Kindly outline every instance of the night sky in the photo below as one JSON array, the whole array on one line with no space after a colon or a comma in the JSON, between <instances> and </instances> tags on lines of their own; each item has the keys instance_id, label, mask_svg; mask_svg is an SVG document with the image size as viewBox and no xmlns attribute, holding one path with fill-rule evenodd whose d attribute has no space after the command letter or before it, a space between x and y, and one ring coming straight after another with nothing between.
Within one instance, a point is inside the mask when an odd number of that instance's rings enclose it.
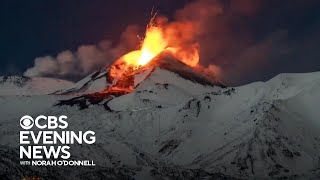
<instances>
[{"instance_id":1,"label":"night sky","mask_svg":"<svg viewBox=\"0 0 320 180\"><path fill-rule=\"evenodd\" d=\"M108 39L115 43L119 41L121 33L125 30L128 25L136 25L144 28L150 19L150 11L154 5L160 14L172 19L177 10L182 8L193 0L119 0L115 1L99 0L89 0L85 1L75 0L59 0L51 1L35 0L31 1L3 0L0 4L1 27L0 32L0 75L18 74L22 75L25 70L33 66L35 58L49 55L54 57L60 52L67 50L76 51L79 46L86 44L96 44L103 40ZM320 0L267 0L263 1L237 0L242 3L232 3L232 0L226 0L220 2L225 8L226 13L215 18L213 26L208 19L208 28L217 25L216 21L220 21L224 28L216 36L225 36L231 38L220 38L218 42L223 47L209 58L205 58L200 60L203 65L216 64L221 67L223 71L230 72L223 78L231 84L241 84L259 80L266 80L280 73L293 72L308 72L320 70ZM205 42L205 49L210 49L210 40ZM214 37L216 31L210 31L210 36ZM244 49L240 41L245 41ZM226 28L231 35L225 34ZM242 39L238 37L246 34Z\"/></svg>"}]
</instances>

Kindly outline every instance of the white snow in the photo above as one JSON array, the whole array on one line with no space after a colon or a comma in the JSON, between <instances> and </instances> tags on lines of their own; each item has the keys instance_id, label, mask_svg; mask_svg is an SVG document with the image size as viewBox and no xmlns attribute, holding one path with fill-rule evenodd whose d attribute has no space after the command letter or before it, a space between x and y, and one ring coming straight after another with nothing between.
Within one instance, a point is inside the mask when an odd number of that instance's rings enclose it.
<instances>
[{"instance_id":1,"label":"white snow","mask_svg":"<svg viewBox=\"0 0 320 180\"><path fill-rule=\"evenodd\" d=\"M62 80L52 78L38 77L26 78L19 76L10 76L6 77L2 76L1 78L0 76L0 96L15 95L42 95L52 93L58 90L59 90L70 87L74 84L73 82Z\"/></svg>"},{"instance_id":2,"label":"white snow","mask_svg":"<svg viewBox=\"0 0 320 180\"><path fill-rule=\"evenodd\" d=\"M5 127L5 131L0 132L0 145L14 148L18 146L19 125L18 121L22 115L27 114L33 115L46 114L64 114L68 116L69 128L73 130L95 130L97 142L95 147L89 146L74 147L74 157L80 159L93 159L97 165L106 167L125 166L132 168L138 168L136 177L147 177L151 179L150 170L156 167L168 166L174 166L186 168L200 168L208 172L226 174L234 177L256 179L267 179L284 177L317 179L320 166L320 113L319 109L320 95L320 72L301 74L282 74L266 82L258 82L234 88L224 88L204 86L182 78L174 73L158 68L147 76L137 77L137 81L144 79L133 92L113 99L107 104L114 112L106 111L102 105L92 105L87 109L79 110L77 106L53 106L58 100L71 98L71 96L58 96L0 97L0 113L6 119L1 119L0 124ZM103 83L96 80L97 84Z\"/></svg>"},{"instance_id":3,"label":"white snow","mask_svg":"<svg viewBox=\"0 0 320 180\"><path fill-rule=\"evenodd\" d=\"M56 93L59 94L78 94L98 92L104 90L108 85L106 78L106 76L105 76L108 70L104 69L102 69L92 73L78 82L76 83L72 86L64 89Z\"/></svg>"}]
</instances>

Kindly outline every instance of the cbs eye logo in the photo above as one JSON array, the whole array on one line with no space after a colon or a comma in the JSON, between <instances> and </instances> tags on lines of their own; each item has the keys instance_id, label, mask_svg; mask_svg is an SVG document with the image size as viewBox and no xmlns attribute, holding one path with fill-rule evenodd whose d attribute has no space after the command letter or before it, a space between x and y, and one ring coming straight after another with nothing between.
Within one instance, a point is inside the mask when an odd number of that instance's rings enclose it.
<instances>
[{"instance_id":1,"label":"cbs eye logo","mask_svg":"<svg viewBox=\"0 0 320 180\"><path fill-rule=\"evenodd\" d=\"M28 115L23 116L20 120L20 125L22 128L27 130L32 128L34 124L34 121L32 117Z\"/></svg>"},{"instance_id":2,"label":"cbs eye logo","mask_svg":"<svg viewBox=\"0 0 320 180\"><path fill-rule=\"evenodd\" d=\"M28 130L35 126L36 127L40 129L58 129L56 128L64 129L68 127L68 124L66 120L67 118L67 116L63 115L56 117L58 116L47 116L41 115L37 116L34 120L31 116L28 115L24 115L20 120L20 125L22 129Z\"/></svg>"}]
</instances>

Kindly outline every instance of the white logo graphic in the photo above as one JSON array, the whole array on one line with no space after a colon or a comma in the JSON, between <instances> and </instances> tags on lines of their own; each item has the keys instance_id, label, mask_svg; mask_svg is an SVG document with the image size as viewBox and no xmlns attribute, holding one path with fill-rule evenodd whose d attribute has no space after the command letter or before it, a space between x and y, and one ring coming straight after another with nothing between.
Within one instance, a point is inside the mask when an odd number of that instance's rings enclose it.
<instances>
[{"instance_id":1,"label":"white logo graphic","mask_svg":"<svg viewBox=\"0 0 320 180\"><path fill-rule=\"evenodd\" d=\"M20 125L22 128L27 130L32 128L34 124L34 121L32 117L28 115L23 116L20 120Z\"/></svg>"},{"instance_id":2,"label":"white logo graphic","mask_svg":"<svg viewBox=\"0 0 320 180\"><path fill-rule=\"evenodd\" d=\"M57 116L47 115L49 116L41 115L33 118L28 115L24 115L20 120L20 125L23 130L20 131L20 165L45 166L95 166L94 162L89 160L68 160L71 156L71 149L74 144L94 144L96 141L95 132L90 130L86 131L74 131L66 130L68 127L68 123L66 120L68 117L64 115Z\"/></svg>"}]
</instances>

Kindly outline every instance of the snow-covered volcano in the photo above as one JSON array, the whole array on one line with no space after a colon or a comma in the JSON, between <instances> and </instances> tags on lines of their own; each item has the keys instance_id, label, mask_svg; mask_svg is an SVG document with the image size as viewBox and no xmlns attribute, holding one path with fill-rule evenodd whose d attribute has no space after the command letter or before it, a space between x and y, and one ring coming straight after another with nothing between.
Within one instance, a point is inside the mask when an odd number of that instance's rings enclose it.
<instances>
[{"instance_id":1,"label":"snow-covered volcano","mask_svg":"<svg viewBox=\"0 0 320 180\"><path fill-rule=\"evenodd\" d=\"M47 179L269 179L273 178L284 179L320 179L320 113L318 109L320 100L320 72L301 74L281 74L266 82L258 82L239 87L223 87L218 83L212 82L176 61L163 61L161 55L156 65L143 69L128 82L135 87L132 91L125 93L105 92L106 88L122 81L107 78L110 69L105 69L92 74L72 87L57 91L56 94L36 96L0 96L2 118L0 122L3 130L0 135L0 177L4 179L21 179L21 177L35 176ZM97 142L92 146L72 146L72 159L93 159L97 167L36 167L19 165L19 119L26 114L36 116L41 115L67 115L70 130L95 130Z\"/></svg>"},{"instance_id":2,"label":"snow-covered volcano","mask_svg":"<svg viewBox=\"0 0 320 180\"><path fill-rule=\"evenodd\" d=\"M158 69L161 69L175 73L183 78L199 84L205 85L218 86L222 87L223 85L219 82L211 79L197 72L191 67L183 63L177 59L169 52L164 51L147 64L137 70L130 70L124 68L123 62L121 62L121 59L115 62L109 66L101 69L89 75L85 78L80 81L70 88L62 90L55 92L55 94L82 94L86 93L87 94L91 93L104 91L113 86L117 87L119 89L123 89L132 86L132 88L136 88L141 83L151 74Z\"/></svg>"}]
</instances>

